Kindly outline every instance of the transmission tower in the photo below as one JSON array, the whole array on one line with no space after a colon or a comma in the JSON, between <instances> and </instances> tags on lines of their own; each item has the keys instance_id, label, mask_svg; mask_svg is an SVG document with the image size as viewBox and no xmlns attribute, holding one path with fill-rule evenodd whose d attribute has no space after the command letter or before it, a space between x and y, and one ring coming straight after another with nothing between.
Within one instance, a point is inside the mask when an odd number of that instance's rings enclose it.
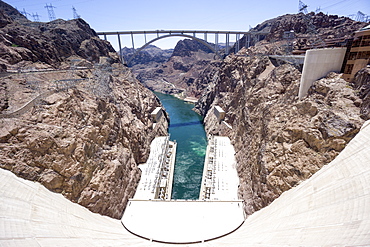
<instances>
[{"instance_id":1,"label":"transmission tower","mask_svg":"<svg viewBox=\"0 0 370 247\"><path fill-rule=\"evenodd\" d=\"M299 12L306 14L303 17L304 20L307 26L306 34L310 34L315 37L316 37L310 45L311 48L326 47L326 43L324 41L320 36L316 27L314 24L314 17L309 15L307 9L308 5L307 5L300 0L299 1ZM320 11L321 10L320 6L316 11Z\"/></svg>"},{"instance_id":2,"label":"transmission tower","mask_svg":"<svg viewBox=\"0 0 370 247\"><path fill-rule=\"evenodd\" d=\"M41 16L39 15L36 13L37 14L32 13L31 15L33 18L35 22L39 22L40 21L39 17Z\"/></svg>"},{"instance_id":3,"label":"transmission tower","mask_svg":"<svg viewBox=\"0 0 370 247\"><path fill-rule=\"evenodd\" d=\"M355 14L352 14L348 15L348 17L354 20L355 18Z\"/></svg>"},{"instance_id":4,"label":"transmission tower","mask_svg":"<svg viewBox=\"0 0 370 247\"><path fill-rule=\"evenodd\" d=\"M73 14L73 18L76 19L80 18L80 14L79 16L74 6L72 6Z\"/></svg>"},{"instance_id":5,"label":"transmission tower","mask_svg":"<svg viewBox=\"0 0 370 247\"><path fill-rule=\"evenodd\" d=\"M365 18L365 14L360 11L358 11L356 17L356 21L363 22Z\"/></svg>"},{"instance_id":6,"label":"transmission tower","mask_svg":"<svg viewBox=\"0 0 370 247\"><path fill-rule=\"evenodd\" d=\"M309 13L308 12L307 9L308 5L304 4L301 0L299 0L299 12L301 12L305 14Z\"/></svg>"},{"instance_id":7,"label":"transmission tower","mask_svg":"<svg viewBox=\"0 0 370 247\"><path fill-rule=\"evenodd\" d=\"M47 3L45 7L47 9L49 17L49 20L52 21L56 19L55 14L53 9L57 7L52 6L52 4L48 5Z\"/></svg>"},{"instance_id":8,"label":"transmission tower","mask_svg":"<svg viewBox=\"0 0 370 247\"><path fill-rule=\"evenodd\" d=\"M30 14L26 12L25 8L22 9L24 10L19 12L26 17L28 20L28 15L30 15Z\"/></svg>"}]
</instances>

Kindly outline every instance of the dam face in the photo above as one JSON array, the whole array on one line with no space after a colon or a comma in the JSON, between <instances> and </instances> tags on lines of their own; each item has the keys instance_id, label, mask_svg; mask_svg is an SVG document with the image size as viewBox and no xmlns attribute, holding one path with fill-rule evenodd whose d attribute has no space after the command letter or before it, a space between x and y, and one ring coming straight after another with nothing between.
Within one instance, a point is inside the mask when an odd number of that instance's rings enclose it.
<instances>
[{"instance_id":1,"label":"dam face","mask_svg":"<svg viewBox=\"0 0 370 247\"><path fill-rule=\"evenodd\" d=\"M244 220L243 209L243 202L229 198L222 200L223 195L233 195L224 189L234 190L234 186L224 187L231 175L224 174L235 168L233 158L224 159L224 151L233 152L227 138L214 136L210 138L205 170L212 171L212 176L203 178L201 200L167 200L165 190L162 197L161 190L163 182L157 178L164 175L162 168L157 170L159 175L153 177L160 190L155 189L153 198L147 198L149 193L143 193L137 198L130 200L121 221L93 213L83 207L68 200L61 195L50 191L38 183L24 180L5 170L0 169L0 246L9 246L166 246L170 243L191 246L193 242L203 246L370 246L370 137L370 121L366 121L361 130L335 159L307 180L283 194L272 203ZM168 141L168 152L152 152L166 157L175 151ZM157 137L160 143L168 137ZM167 159L162 159L162 165L166 165ZM154 157L151 161L161 160ZM151 169L157 168L145 165Z\"/></svg>"},{"instance_id":2,"label":"dam face","mask_svg":"<svg viewBox=\"0 0 370 247\"><path fill-rule=\"evenodd\" d=\"M182 246L330 246L370 246L370 240L370 185L370 121L368 121L357 135L341 153L338 157L310 178L294 188L284 193L270 205L248 217L238 229L226 236L194 245L183 244ZM170 246L167 244L155 242L136 236L125 229L119 221L90 212L85 208L64 198L61 194L53 193L38 183L25 180L16 176L9 171L0 169L0 180L2 185L0 189L0 246L124 246ZM161 236L167 236L174 232L186 236L177 225L187 224L186 210L198 209L203 201L187 201L175 211L172 221L167 221L165 207L157 206L155 204L173 203L162 201L150 201L144 209L151 210L148 214L157 215L157 224L151 223L152 229L168 230L160 226L175 222L170 232L162 231ZM225 209L220 201L211 212L213 222L222 222L225 216L216 209L218 204L222 210L237 213L237 204L233 209L230 204ZM199 221L192 222L186 227L191 228L197 225ZM198 219L208 216L202 214L203 210L199 210ZM182 238L171 239L167 237L169 241L177 242ZM217 227L211 227L210 231L218 231ZM193 237L199 236L201 232L195 232ZM130 217L128 209L125 213Z\"/></svg>"},{"instance_id":3,"label":"dam face","mask_svg":"<svg viewBox=\"0 0 370 247\"><path fill-rule=\"evenodd\" d=\"M169 141L169 137L157 137L152 141L149 158L146 163L138 166L142 171L141 178L134 198L130 200L121 220L124 227L130 232L142 238L157 242L174 243L193 243L202 242L222 236L235 230L244 222L243 202L239 200L237 195L239 180L236 169L235 152L228 137L210 136L208 140L208 145L206 149L204 143L205 132L199 115L192 111L193 105L169 95L159 95L171 118L170 130L171 138L177 141ZM173 193L175 197L171 197L172 180L173 182ZM162 116L155 112L155 116ZM174 170L174 165L176 156L176 165ZM181 199L177 199L181 195Z\"/></svg>"},{"instance_id":4,"label":"dam face","mask_svg":"<svg viewBox=\"0 0 370 247\"><path fill-rule=\"evenodd\" d=\"M143 172L134 198L130 199L121 221L123 226L130 232L138 236L152 241L170 243L193 243L202 242L223 236L237 229L244 221L243 201L237 199L237 190L239 185L233 148L228 137L211 136L209 140L206 156L205 172L203 176L200 196L200 200L171 200L167 195L164 181L170 181L173 174L163 175L163 171L171 171L171 162L174 158L175 153L174 144L169 144L168 137L157 137L152 141L150 155L146 164L138 166Z\"/></svg>"}]
</instances>

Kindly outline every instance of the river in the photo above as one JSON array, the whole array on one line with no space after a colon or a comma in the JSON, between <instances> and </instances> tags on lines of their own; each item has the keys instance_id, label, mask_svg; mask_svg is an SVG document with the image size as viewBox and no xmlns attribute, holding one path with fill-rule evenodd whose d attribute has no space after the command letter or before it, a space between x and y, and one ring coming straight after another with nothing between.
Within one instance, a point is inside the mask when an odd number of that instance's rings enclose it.
<instances>
[{"instance_id":1,"label":"river","mask_svg":"<svg viewBox=\"0 0 370 247\"><path fill-rule=\"evenodd\" d=\"M195 104L188 103L173 96L154 92L158 96L170 117L170 127L169 125L170 140L177 142L177 148L175 168L172 195L172 199L198 199L202 176L207 142L201 116L192 110Z\"/></svg>"}]
</instances>

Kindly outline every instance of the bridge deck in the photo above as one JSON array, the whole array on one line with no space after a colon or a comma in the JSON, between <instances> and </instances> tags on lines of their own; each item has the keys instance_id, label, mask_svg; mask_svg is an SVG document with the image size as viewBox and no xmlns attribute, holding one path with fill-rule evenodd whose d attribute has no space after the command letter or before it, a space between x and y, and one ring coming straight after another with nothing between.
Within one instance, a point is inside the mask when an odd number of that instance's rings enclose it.
<instances>
[{"instance_id":1,"label":"bridge deck","mask_svg":"<svg viewBox=\"0 0 370 247\"><path fill-rule=\"evenodd\" d=\"M254 33L265 34L267 33L256 32L244 31L219 31L199 30L151 30L147 31L109 31L107 32L103 31L97 32L97 35L109 35L124 34L122 35L129 34L179 34L191 34L198 33L205 34L203 33L214 34L250 34Z\"/></svg>"}]
</instances>

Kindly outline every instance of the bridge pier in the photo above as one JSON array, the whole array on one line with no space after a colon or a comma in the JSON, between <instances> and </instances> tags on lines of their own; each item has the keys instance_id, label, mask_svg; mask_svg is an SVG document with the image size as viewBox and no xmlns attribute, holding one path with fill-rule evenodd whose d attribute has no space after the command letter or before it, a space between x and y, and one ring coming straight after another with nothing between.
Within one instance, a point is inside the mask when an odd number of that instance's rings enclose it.
<instances>
[{"instance_id":1,"label":"bridge pier","mask_svg":"<svg viewBox=\"0 0 370 247\"><path fill-rule=\"evenodd\" d=\"M225 52L228 56L229 52L229 33L226 33L226 48Z\"/></svg>"},{"instance_id":2,"label":"bridge pier","mask_svg":"<svg viewBox=\"0 0 370 247\"><path fill-rule=\"evenodd\" d=\"M124 64L124 58L123 57L121 44L120 35L121 34L117 33L118 40L119 48L120 59L123 64Z\"/></svg>"},{"instance_id":3,"label":"bridge pier","mask_svg":"<svg viewBox=\"0 0 370 247\"><path fill-rule=\"evenodd\" d=\"M131 32L131 33L132 46L134 51L135 53L135 49L134 42L133 33Z\"/></svg>"},{"instance_id":4,"label":"bridge pier","mask_svg":"<svg viewBox=\"0 0 370 247\"><path fill-rule=\"evenodd\" d=\"M218 33L215 33L215 50L217 54L219 48L218 45Z\"/></svg>"},{"instance_id":5,"label":"bridge pier","mask_svg":"<svg viewBox=\"0 0 370 247\"><path fill-rule=\"evenodd\" d=\"M250 38L251 38L250 34L248 34L246 35L245 48L251 47L250 46Z\"/></svg>"}]
</instances>

